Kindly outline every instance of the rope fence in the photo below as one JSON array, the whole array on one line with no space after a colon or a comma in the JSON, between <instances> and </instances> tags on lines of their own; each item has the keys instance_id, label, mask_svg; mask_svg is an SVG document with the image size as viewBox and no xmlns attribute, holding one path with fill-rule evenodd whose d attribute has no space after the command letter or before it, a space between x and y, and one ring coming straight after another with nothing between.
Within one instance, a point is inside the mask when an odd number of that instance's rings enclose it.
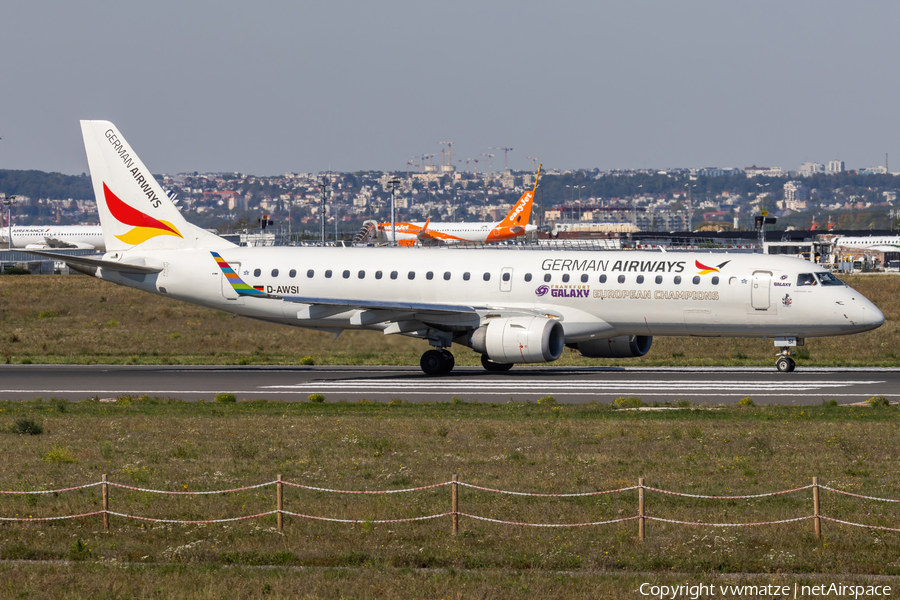
<instances>
[{"instance_id":1,"label":"rope fence","mask_svg":"<svg viewBox=\"0 0 900 600\"><path fill-rule=\"evenodd\" d=\"M460 481L456 474L448 481L417 487L389 490L346 490L304 485L283 480L280 473L275 480L253 485L220 490L200 491L172 491L137 487L109 481L104 473L100 481L59 489L24 491L0 490L1 495L56 494L101 486L102 510L79 514L51 517L0 517L0 522L41 522L102 516L104 531L109 531L109 516L148 522L176 524L214 524L241 521L276 515L278 532L284 531L284 515L302 519L349 524L381 524L404 523L451 517L453 535L459 535L459 517L505 525L544 528L569 528L606 525L638 520L638 539L645 540L645 522L652 521L679 525L713 527L751 527L782 524L813 520L815 536L821 540L821 521L884 531L900 532L900 528L863 524L834 518L821 514L820 490L840 495L881 502L900 503L900 499L883 498L857 494L819 484L816 476L809 485L761 494L735 495L702 495L671 491L645 485L643 478L639 478L637 485L615 489L576 493L549 494L495 489ZM623 493L638 490L637 514L611 520L576 523L532 523L503 520L461 512L459 508L459 487L497 494L542 498L569 498ZM451 511L442 513L408 518L375 520L371 519L344 519L305 514L284 510L283 486L331 494L380 495L418 492L449 486L451 490ZM233 493L276 486L276 508L265 512L229 518L201 520L161 519L110 511L110 487L145 493L179 496L197 496ZM813 495L813 514L772 521L745 523L719 523L675 520L647 514L645 503L645 491L680 497L711 500L757 499L801 492L812 489Z\"/></svg>"}]
</instances>

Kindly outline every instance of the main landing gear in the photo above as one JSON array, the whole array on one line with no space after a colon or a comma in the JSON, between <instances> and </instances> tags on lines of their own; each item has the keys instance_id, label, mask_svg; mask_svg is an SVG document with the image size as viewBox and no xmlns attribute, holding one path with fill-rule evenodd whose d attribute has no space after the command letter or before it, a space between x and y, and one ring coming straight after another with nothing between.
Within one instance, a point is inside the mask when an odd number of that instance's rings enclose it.
<instances>
[{"instance_id":1,"label":"main landing gear","mask_svg":"<svg viewBox=\"0 0 900 600\"><path fill-rule=\"evenodd\" d=\"M777 371L783 373L788 373L794 371L796 365L794 360L789 356L793 353L789 352L789 347L782 347L781 353L777 355L776 366Z\"/></svg>"},{"instance_id":2,"label":"main landing gear","mask_svg":"<svg viewBox=\"0 0 900 600\"><path fill-rule=\"evenodd\" d=\"M420 367L425 374L432 376L449 374L455 366L455 360L453 354L448 351L443 349L439 350L434 349L425 352L422 356L420 362Z\"/></svg>"}]
</instances>

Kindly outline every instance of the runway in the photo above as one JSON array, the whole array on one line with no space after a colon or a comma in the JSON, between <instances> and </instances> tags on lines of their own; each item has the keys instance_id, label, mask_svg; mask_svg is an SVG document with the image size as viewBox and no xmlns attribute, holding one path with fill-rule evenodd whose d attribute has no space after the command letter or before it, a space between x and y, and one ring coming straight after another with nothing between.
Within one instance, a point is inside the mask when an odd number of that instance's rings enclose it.
<instances>
[{"instance_id":1,"label":"runway","mask_svg":"<svg viewBox=\"0 0 900 600\"><path fill-rule=\"evenodd\" d=\"M533 400L549 395L564 403L611 402L622 396L639 396L645 403L685 400L700 404L732 404L749 395L758 404L815 405L834 398L840 404L857 403L881 394L893 401L900 399L900 368L799 368L791 374L778 373L772 368L716 368L664 367L648 368L520 366L504 374L489 373L478 367L459 367L446 377L426 377L417 367L317 367L49 365L0 365L0 399L17 400L58 397L75 401L95 397L104 399L126 394L210 401L219 393L234 393L238 399L300 401L315 393L322 393L328 401L354 401L362 399L385 402L397 398L407 401L449 401L456 397L469 401L500 403Z\"/></svg>"}]
</instances>

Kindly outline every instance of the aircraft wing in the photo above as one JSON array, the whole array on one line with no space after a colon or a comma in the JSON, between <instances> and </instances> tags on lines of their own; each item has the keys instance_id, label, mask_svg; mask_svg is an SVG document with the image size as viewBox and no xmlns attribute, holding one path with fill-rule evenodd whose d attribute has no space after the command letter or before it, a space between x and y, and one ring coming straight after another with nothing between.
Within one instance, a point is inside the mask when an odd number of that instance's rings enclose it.
<instances>
[{"instance_id":1,"label":"aircraft wing","mask_svg":"<svg viewBox=\"0 0 900 600\"><path fill-rule=\"evenodd\" d=\"M282 296L283 300L287 302L336 307L343 307L349 309L376 310L390 310L406 312L445 314L477 314L479 310L489 310L488 307L435 303L419 303L380 301L357 299L343 299L295 296Z\"/></svg>"},{"instance_id":2,"label":"aircraft wing","mask_svg":"<svg viewBox=\"0 0 900 600\"><path fill-rule=\"evenodd\" d=\"M81 256L75 256L32 250L21 250L24 252L60 261L70 265L74 265L84 267L102 268L123 273L138 274L151 274L161 272L164 268L142 265L125 263Z\"/></svg>"},{"instance_id":3,"label":"aircraft wing","mask_svg":"<svg viewBox=\"0 0 900 600\"><path fill-rule=\"evenodd\" d=\"M282 301L306 305L298 311L298 318L305 319L321 318L348 311L356 310L361 311L350 319L355 325L372 325L378 323L393 323L399 325L412 323L424 327L426 323L439 329L445 326L456 326L479 327L483 322L485 317L500 317L546 315L546 311L533 310L514 307L506 307L479 305L465 305L423 302L401 302L297 296L283 296ZM402 329L391 333L401 333Z\"/></svg>"}]
</instances>

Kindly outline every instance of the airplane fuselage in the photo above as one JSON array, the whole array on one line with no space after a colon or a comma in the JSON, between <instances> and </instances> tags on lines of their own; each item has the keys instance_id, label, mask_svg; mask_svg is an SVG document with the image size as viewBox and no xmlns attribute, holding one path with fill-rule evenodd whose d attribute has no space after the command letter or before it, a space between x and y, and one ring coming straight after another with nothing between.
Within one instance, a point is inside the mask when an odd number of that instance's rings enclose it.
<instances>
[{"instance_id":1,"label":"airplane fuselage","mask_svg":"<svg viewBox=\"0 0 900 600\"><path fill-rule=\"evenodd\" d=\"M567 343L624 335L671 336L819 337L855 333L872 329L884 322L883 314L858 292L844 285L800 284L800 274L826 273L823 269L801 259L753 254L704 254L667 252L466 250L442 248L416 250L414 254L404 249L302 248L222 248L221 254L247 284L266 292L267 297L241 297L229 286L208 250L154 251L145 255L145 264L164 267L159 274L135 276L101 270L97 275L107 280L239 315L297 326L328 329L361 328L393 332L390 326L401 319L396 313L371 316L368 309L334 307L323 309L290 298L343 299L363 298L387 304L400 298L410 302L480 306L480 314L521 309L559 320ZM426 322L453 330L479 327L479 316L429 316ZM142 255L138 248L128 252L129 262ZM402 319L420 320L413 308Z\"/></svg>"},{"instance_id":2,"label":"airplane fuselage","mask_svg":"<svg viewBox=\"0 0 900 600\"><path fill-rule=\"evenodd\" d=\"M70 248L106 250L101 226L78 225L74 226L55 226L35 225L27 226L13 227L11 231L11 248L20 248L63 249ZM4 228L3 233L7 233Z\"/></svg>"}]
</instances>

